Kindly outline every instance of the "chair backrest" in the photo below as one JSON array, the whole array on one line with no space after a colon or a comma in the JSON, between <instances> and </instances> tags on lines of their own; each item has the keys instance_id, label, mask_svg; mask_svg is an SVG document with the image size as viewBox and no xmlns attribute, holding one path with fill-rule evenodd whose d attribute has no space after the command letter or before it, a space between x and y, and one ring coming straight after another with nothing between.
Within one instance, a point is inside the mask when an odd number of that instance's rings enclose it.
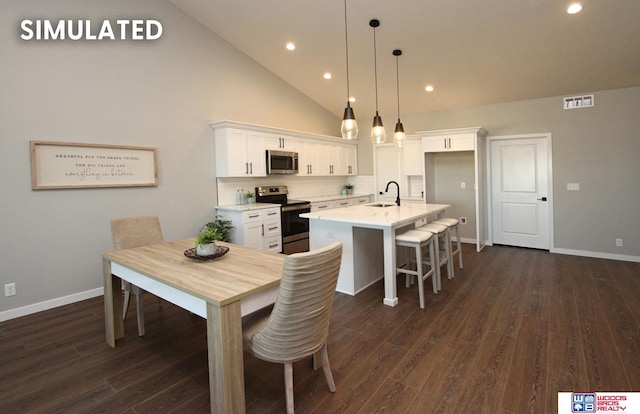
<instances>
[{"instance_id":1,"label":"chair backrest","mask_svg":"<svg viewBox=\"0 0 640 414\"><path fill-rule=\"evenodd\" d=\"M159 218L155 215L150 215L146 216L139 216L111 219L111 229L114 249L117 250L125 249L160 243L164 242L160 225Z\"/></svg>"},{"instance_id":2,"label":"chair backrest","mask_svg":"<svg viewBox=\"0 0 640 414\"><path fill-rule=\"evenodd\" d=\"M285 261L278 295L269 319L264 328L254 335L250 345L252 352L262 359L277 363L293 362L309 356L320 350L326 341L328 334L331 310L341 263L342 244L338 242L312 252L290 254Z\"/></svg>"}]
</instances>

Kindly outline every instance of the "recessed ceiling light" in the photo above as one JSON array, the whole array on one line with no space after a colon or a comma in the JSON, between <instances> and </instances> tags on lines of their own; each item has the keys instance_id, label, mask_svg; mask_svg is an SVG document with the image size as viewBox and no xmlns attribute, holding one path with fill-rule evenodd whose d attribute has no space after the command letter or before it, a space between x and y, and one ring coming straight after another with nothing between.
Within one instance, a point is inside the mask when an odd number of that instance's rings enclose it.
<instances>
[{"instance_id":1,"label":"recessed ceiling light","mask_svg":"<svg viewBox=\"0 0 640 414\"><path fill-rule=\"evenodd\" d=\"M286 48L291 51L295 50L296 47L294 43L290 42L286 44Z\"/></svg>"},{"instance_id":2,"label":"recessed ceiling light","mask_svg":"<svg viewBox=\"0 0 640 414\"><path fill-rule=\"evenodd\" d=\"M432 92L434 89L435 88L431 85L427 85L425 88L425 91L430 92Z\"/></svg>"},{"instance_id":3,"label":"recessed ceiling light","mask_svg":"<svg viewBox=\"0 0 640 414\"><path fill-rule=\"evenodd\" d=\"M327 72L323 75L324 79L330 80L329 79L333 78L332 77L331 73Z\"/></svg>"},{"instance_id":4,"label":"recessed ceiling light","mask_svg":"<svg viewBox=\"0 0 640 414\"><path fill-rule=\"evenodd\" d=\"M572 3L567 9L567 13L571 14L575 14L581 11L582 9L582 5L579 3Z\"/></svg>"}]
</instances>

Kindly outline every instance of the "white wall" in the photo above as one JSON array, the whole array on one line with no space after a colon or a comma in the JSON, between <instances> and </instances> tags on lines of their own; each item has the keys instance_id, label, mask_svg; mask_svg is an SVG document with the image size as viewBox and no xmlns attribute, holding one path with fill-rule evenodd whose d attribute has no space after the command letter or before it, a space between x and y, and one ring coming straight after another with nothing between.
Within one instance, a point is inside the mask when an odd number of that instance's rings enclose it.
<instances>
[{"instance_id":1,"label":"white wall","mask_svg":"<svg viewBox=\"0 0 640 414\"><path fill-rule=\"evenodd\" d=\"M101 253L112 249L109 220L114 217L145 214L159 214L165 238L171 240L194 236L201 225L211 219L217 201L213 159L213 133L208 122L226 119L330 135L339 135L340 119L319 106L166 2L146 0L72 1L3 0L0 18L0 156L2 197L0 223L0 287L14 281L18 295L6 298L0 293L0 320L79 298L99 294L102 283ZM42 140L146 146L157 147L160 185L155 188L86 189L74 190L31 190L29 140ZM101 22L105 19L158 19L165 30L160 40L153 41L70 41L28 42L20 39L20 21L26 19L89 19Z\"/></svg>"},{"instance_id":2,"label":"white wall","mask_svg":"<svg viewBox=\"0 0 640 414\"><path fill-rule=\"evenodd\" d=\"M568 253L610 257L636 261L640 260L640 222L637 211L640 207L640 87L595 92L595 107L569 110L563 110L562 97L557 97L403 116L403 122L408 132L478 126L484 127L490 136L541 133L552 133L554 228L554 244L557 250ZM580 191L567 191L566 183L580 183ZM624 247L616 247L615 238L624 239ZM359 164L360 172L367 169Z\"/></svg>"}]
</instances>

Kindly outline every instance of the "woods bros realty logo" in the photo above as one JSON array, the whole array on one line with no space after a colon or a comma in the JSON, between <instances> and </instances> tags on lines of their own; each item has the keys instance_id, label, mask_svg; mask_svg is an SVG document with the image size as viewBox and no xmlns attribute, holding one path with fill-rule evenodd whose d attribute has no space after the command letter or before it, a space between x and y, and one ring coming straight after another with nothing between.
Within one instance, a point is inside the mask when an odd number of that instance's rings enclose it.
<instances>
[{"instance_id":1,"label":"woods bros realty logo","mask_svg":"<svg viewBox=\"0 0 640 414\"><path fill-rule=\"evenodd\" d=\"M119 19L114 21L106 20L99 22L93 22L89 20L33 20L25 19L20 22L21 31L20 38L27 41L36 40L71 40L75 41L82 40L157 40L162 36L163 30L162 24L156 20L133 19L127 20Z\"/></svg>"},{"instance_id":2,"label":"woods bros realty logo","mask_svg":"<svg viewBox=\"0 0 640 414\"><path fill-rule=\"evenodd\" d=\"M614 412L640 414L640 393L634 392L625 393L623 392L578 392L570 393L561 391L558 395L558 414L571 413L609 413Z\"/></svg>"}]
</instances>

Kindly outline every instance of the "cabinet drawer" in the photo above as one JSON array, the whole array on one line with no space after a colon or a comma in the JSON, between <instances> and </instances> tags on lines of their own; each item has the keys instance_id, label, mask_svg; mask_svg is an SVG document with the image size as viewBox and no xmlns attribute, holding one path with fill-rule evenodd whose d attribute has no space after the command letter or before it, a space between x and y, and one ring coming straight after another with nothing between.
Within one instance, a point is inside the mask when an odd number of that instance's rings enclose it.
<instances>
[{"instance_id":1,"label":"cabinet drawer","mask_svg":"<svg viewBox=\"0 0 640 414\"><path fill-rule=\"evenodd\" d=\"M279 222L280 218L279 219L280 212L279 208L271 208L267 209L263 209L246 211L243 212L243 220L244 224L259 221L275 219Z\"/></svg>"},{"instance_id":2,"label":"cabinet drawer","mask_svg":"<svg viewBox=\"0 0 640 414\"><path fill-rule=\"evenodd\" d=\"M361 197L359 198L353 199L352 202L353 205L365 204L369 202L369 197Z\"/></svg>"},{"instance_id":3,"label":"cabinet drawer","mask_svg":"<svg viewBox=\"0 0 640 414\"><path fill-rule=\"evenodd\" d=\"M282 240L280 236L276 236L274 237L270 237L263 239L264 245L262 246L262 250L272 251L274 252L278 252L278 253L282 251Z\"/></svg>"},{"instance_id":4,"label":"cabinet drawer","mask_svg":"<svg viewBox=\"0 0 640 414\"><path fill-rule=\"evenodd\" d=\"M334 208L340 208L347 207L353 204L351 200L342 200L344 201L340 201L334 202Z\"/></svg>"},{"instance_id":5,"label":"cabinet drawer","mask_svg":"<svg viewBox=\"0 0 640 414\"><path fill-rule=\"evenodd\" d=\"M264 222L264 236L265 238L275 236L279 236L281 233L281 224L279 220L268 220Z\"/></svg>"},{"instance_id":6,"label":"cabinet drawer","mask_svg":"<svg viewBox=\"0 0 640 414\"><path fill-rule=\"evenodd\" d=\"M311 206L311 211L319 211L328 210L334 208L334 206L332 202L324 202L322 203L312 203Z\"/></svg>"}]
</instances>

